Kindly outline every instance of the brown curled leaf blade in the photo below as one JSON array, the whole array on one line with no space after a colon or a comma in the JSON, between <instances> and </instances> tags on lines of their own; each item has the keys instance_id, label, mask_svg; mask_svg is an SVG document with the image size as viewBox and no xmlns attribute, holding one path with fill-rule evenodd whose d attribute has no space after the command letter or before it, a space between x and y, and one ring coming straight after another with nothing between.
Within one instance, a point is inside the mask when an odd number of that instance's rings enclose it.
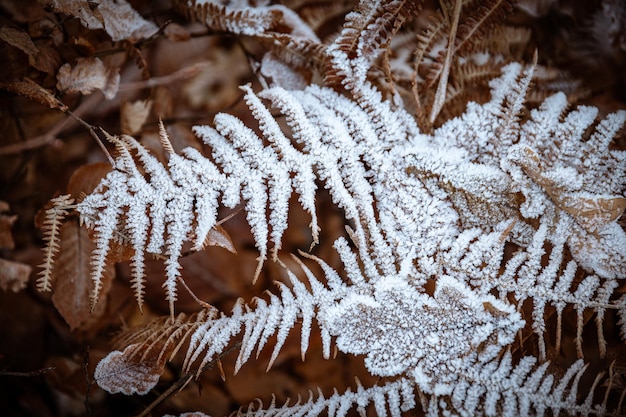
<instances>
[{"instance_id":1,"label":"brown curled leaf blade","mask_svg":"<svg viewBox=\"0 0 626 417\"><path fill-rule=\"evenodd\" d=\"M62 111L68 110L67 106L64 104L49 91L33 81L27 78L22 79L24 80L12 82L4 84L0 84L0 87L4 88L11 92L18 94L53 109L58 109Z\"/></svg>"},{"instance_id":2,"label":"brown curled leaf blade","mask_svg":"<svg viewBox=\"0 0 626 417\"><path fill-rule=\"evenodd\" d=\"M90 296L94 288L94 282L89 278L91 255L96 245L90 240L88 230L79 226L76 220L66 222L61 226L60 237L60 253L53 271L52 278L55 283L55 289L52 300L57 310L69 325L72 330L85 327L93 323L103 314L107 304L103 302L98 303L96 309L92 312L91 307ZM101 298L104 298L110 289L115 272L112 264L110 263L103 269L102 281Z\"/></svg>"}]
</instances>

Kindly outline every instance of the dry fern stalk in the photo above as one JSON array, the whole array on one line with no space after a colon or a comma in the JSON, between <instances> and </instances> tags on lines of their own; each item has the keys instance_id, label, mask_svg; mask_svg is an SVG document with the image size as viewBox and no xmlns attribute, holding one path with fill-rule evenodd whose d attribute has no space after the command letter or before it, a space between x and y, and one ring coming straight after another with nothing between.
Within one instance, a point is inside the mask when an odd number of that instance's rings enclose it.
<instances>
[{"instance_id":1,"label":"dry fern stalk","mask_svg":"<svg viewBox=\"0 0 626 417\"><path fill-rule=\"evenodd\" d=\"M145 259L150 253L165 256L165 294L172 315L126 335L118 348L99 363L95 379L106 391L144 394L155 386L167 360L181 356L184 372L199 374L235 341L241 340L235 373L263 349L271 349L270 368L296 323L300 323L302 358L307 351L311 332L319 330L326 359L334 347L345 353L364 356L368 372L381 378L378 385L332 394L319 392L295 403L242 408L238 415L344 415L353 407L362 412L370 405L377 415L394 415L420 408L426 415L509 416L554 414L613 415L624 413L623 395L614 371L587 376L585 361L606 357L617 337L605 338L606 328L619 328L619 343L626 341L626 297L622 280L626 275L626 233L618 222L626 207L626 153L612 144L626 123L626 111L618 111L598 120L595 107L569 107L565 93L552 93L535 109L525 105L538 67L535 62L522 64L473 55L479 46L489 45L489 32L499 33L512 2L442 1L442 12L418 37L413 24L420 2L362 1L347 16L343 28L330 44L323 44L296 13L281 5L240 8L208 1L191 0L177 6L213 29L272 43L273 60L283 60L285 70L297 73L305 59L294 59L294 54L311 55L324 82L299 88L275 84L260 91L243 85L244 99L255 122L250 126L233 116L219 113L211 126L196 126L193 130L209 151L205 156L193 147L174 153L163 124L159 134L169 157L165 165L130 135L116 138L115 166L94 191L76 204L75 211L93 232L96 247L92 257L93 302L98 302L102 271L116 236L124 236L133 249L132 278L138 304L144 303ZM201 251L210 231L218 225L218 208L242 206L259 254L256 276L268 262L279 262L290 206L298 203L309 216L311 241L322 244L316 202L322 185L345 215L348 233L332 243L344 266L339 270L308 252L291 255L299 271L285 270L289 283L277 283L278 290L251 300L239 300L228 314L209 308L193 316L175 315L179 279L184 276L180 262L186 243ZM381 92L378 65L384 51L393 51L393 39L404 31L417 40L404 62L388 62L388 73L428 74L414 81L422 105L431 106L430 123L421 127L402 94L387 101ZM49 269L55 254L58 225L72 201L60 198L47 213L46 266L37 286L50 290ZM478 91L489 77L489 99L481 104L466 100L461 115L444 120L453 93L466 98L462 90ZM575 323L576 362L560 365L563 320ZM587 356L582 333L587 325L597 331L597 351ZM440 81L434 96L422 88ZM583 377L594 381L590 389L578 383Z\"/></svg>"}]
</instances>

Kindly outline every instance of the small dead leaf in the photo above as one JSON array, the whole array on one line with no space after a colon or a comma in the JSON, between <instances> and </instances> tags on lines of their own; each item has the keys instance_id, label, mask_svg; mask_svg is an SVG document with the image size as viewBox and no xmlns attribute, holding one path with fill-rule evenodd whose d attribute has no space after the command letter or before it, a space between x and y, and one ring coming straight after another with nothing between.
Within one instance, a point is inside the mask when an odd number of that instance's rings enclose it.
<instances>
[{"instance_id":1,"label":"small dead leaf","mask_svg":"<svg viewBox=\"0 0 626 417\"><path fill-rule=\"evenodd\" d=\"M230 236L226 231L221 225L215 225L208 233L203 245L204 247L209 246L216 246L221 247L225 249L234 254L237 253Z\"/></svg>"},{"instance_id":2,"label":"small dead leaf","mask_svg":"<svg viewBox=\"0 0 626 417\"><path fill-rule=\"evenodd\" d=\"M0 200L0 249L7 249L12 250L15 246L12 233L11 228L13 224L17 219L17 215L10 215L6 214L10 209L8 203Z\"/></svg>"},{"instance_id":3,"label":"small dead leaf","mask_svg":"<svg viewBox=\"0 0 626 417\"><path fill-rule=\"evenodd\" d=\"M103 273L102 280L103 285L100 291L101 296L96 310L92 312L90 296L93 292L94 284L90 278L91 266L91 255L95 248L95 244L91 241L87 230L80 227L76 221L68 221L61 227L60 238L60 250L53 272L53 280L55 284L55 289L52 298L53 303L61 315L69 325L72 330L82 327L86 323L94 323L93 318L99 316L104 312L106 304L103 299L110 288L114 273L113 264L108 264Z\"/></svg>"},{"instance_id":4,"label":"small dead leaf","mask_svg":"<svg viewBox=\"0 0 626 417\"><path fill-rule=\"evenodd\" d=\"M53 8L55 12L62 13L73 16L80 19L82 25L90 29L99 29L103 28L103 24L102 17L99 12L97 7L92 9L87 0L44 0L43 3L48 6Z\"/></svg>"},{"instance_id":5,"label":"small dead leaf","mask_svg":"<svg viewBox=\"0 0 626 417\"><path fill-rule=\"evenodd\" d=\"M131 395L135 394L144 395L148 393L157 383L164 369L165 361L153 361L147 360L136 354L136 347L140 344L132 344L123 351L114 351L110 353L98 363L94 375L94 377L99 386L110 393L122 393L126 395Z\"/></svg>"},{"instance_id":6,"label":"small dead leaf","mask_svg":"<svg viewBox=\"0 0 626 417\"><path fill-rule=\"evenodd\" d=\"M523 150L525 158L520 162L525 173L542 188L554 203L558 207L575 218L577 222L588 231L594 232L603 226L618 219L623 213L626 208L626 198L608 195L603 195L586 192L566 192L563 187L544 175L539 157L535 151L528 147Z\"/></svg>"},{"instance_id":7,"label":"small dead leaf","mask_svg":"<svg viewBox=\"0 0 626 417\"><path fill-rule=\"evenodd\" d=\"M32 270L31 266L22 263L0 258L0 288L5 292L9 290L13 292L18 292L26 287Z\"/></svg>"},{"instance_id":8,"label":"small dead leaf","mask_svg":"<svg viewBox=\"0 0 626 417\"><path fill-rule=\"evenodd\" d=\"M28 78L25 78L21 81L11 82L1 86L12 92L26 97L31 100L36 101L50 108L57 109L63 111L67 111L67 106L55 97L52 93Z\"/></svg>"},{"instance_id":9,"label":"small dead leaf","mask_svg":"<svg viewBox=\"0 0 626 417\"><path fill-rule=\"evenodd\" d=\"M576 193L562 193L564 194L552 197L557 205L572 216L576 218L577 222L590 231L594 231L598 229L602 226L618 219L622 214L626 208L626 199L622 197L612 196L608 197L599 195Z\"/></svg>"},{"instance_id":10,"label":"small dead leaf","mask_svg":"<svg viewBox=\"0 0 626 417\"><path fill-rule=\"evenodd\" d=\"M121 131L125 134L133 135L140 131L148 117L152 106L152 100L139 100L134 102L125 102L121 105L120 114Z\"/></svg>"},{"instance_id":11,"label":"small dead leaf","mask_svg":"<svg viewBox=\"0 0 626 417\"><path fill-rule=\"evenodd\" d=\"M308 85L308 81L298 72L286 64L272 53L270 52L264 55L261 64L260 71L262 75L270 80L272 85L276 85L288 89L304 89L304 87Z\"/></svg>"},{"instance_id":12,"label":"small dead leaf","mask_svg":"<svg viewBox=\"0 0 626 417\"><path fill-rule=\"evenodd\" d=\"M71 195L75 199L79 199L82 194L90 194L100 182L112 169L110 163L98 162L97 163L87 164L81 166L73 172L70 178L66 189L66 193Z\"/></svg>"},{"instance_id":13,"label":"small dead leaf","mask_svg":"<svg viewBox=\"0 0 626 417\"><path fill-rule=\"evenodd\" d=\"M78 58L74 67L67 63L60 67L57 76L57 89L62 92L67 93L74 93L89 94L98 89L102 91L107 99L113 99L118 91L120 79L119 69L115 68L107 68L99 58Z\"/></svg>"},{"instance_id":14,"label":"small dead leaf","mask_svg":"<svg viewBox=\"0 0 626 417\"><path fill-rule=\"evenodd\" d=\"M18 28L5 26L6 27L0 27L0 40L1 40L13 46L18 48L24 52L30 57L36 56L39 52L28 33Z\"/></svg>"},{"instance_id":15,"label":"small dead leaf","mask_svg":"<svg viewBox=\"0 0 626 417\"><path fill-rule=\"evenodd\" d=\"M102 0L98 6L98 10L101 14L104 22L104 29L111 37L113 41L128 40L132 42L147 38L153 35L158 31L158 27L152 22L146 20L136 11L132 7L129 3L124 0Z\"/></svg>"}]
</instances>

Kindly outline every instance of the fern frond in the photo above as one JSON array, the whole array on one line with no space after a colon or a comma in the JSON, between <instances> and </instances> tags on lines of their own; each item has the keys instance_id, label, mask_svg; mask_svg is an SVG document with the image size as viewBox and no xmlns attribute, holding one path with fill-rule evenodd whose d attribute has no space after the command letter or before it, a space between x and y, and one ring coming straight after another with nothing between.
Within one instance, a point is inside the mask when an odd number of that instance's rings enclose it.
<instances>
[{"instance_id":1,"label":"fern frond","mask_svg":"<svg viewBox=\"0 0 626 417\"><path fill-rule=\"evenodd\" d=\"M63 221L69 212L74 201L70 195L62 195L52 199L50 208L46 209L42 227L43 235L43 239L46 244L44 251L44 263L40 265L41 271L37 274L41 276L37 280L36 286L39 291L52 291L52 273L54 266L55 258L60 248L59 241L60 232Z\"/></svg>"},{"instance_id":2,"label":"fern frond","mask_svg":"<svg viewBox=\"0 0 626 417\"><path fill-rule=\"evenodd\" d=\"M336 392L326 399L319 389L316 397L311 391L308 400L304 401L300 398L295 403L290 405L289 401L281 406L277 406L274 400L265 410L259 403L252 403L245 409L240 409L235 416L241 417L282 416L301 416L306 415L310 416L327 415L328 417L343 416L351 409L356 407L358 412L363 416L367 406L373 405L377 416L385 416L400 417L403 412L411 410L416 406L414 390L414 385L411 380L405 378L364 389L358 380L355 392L350 389L341 394Z\"/></svg>"},{"instance_id":3,"label":"fern frond","mask_svg":"<svg viewBox=\"0 0 626 417\"><path fill-rule=\"evenodd\" d=\"M357 56L370 62L375 59L380 50L386 47L394 35L407 19L416 14L421 6L421 2L411 1L393 1L389 2L377 1L360 1L353 11L348 14L341 33L334 43L351 59Z\"/></svg>"},{"instance_id":4,"label":"fern frond","mask_svg":"<svg viewBox=\"0 0 626 417\"><path fill-rule=\"evenodd\" d=\"M562 411L573 412L588 415L591 409L585 402L579 402L577 396L579 381L586 369L582 361L578 361L571 365L559 380L555 380L552 374L547 372L550 364L546 362L532 371L537 359L531 357L525 357L513 368L511 355L508 351L500 361L496 361L485 365L474 380L468 380L457 384L449 400L453 409L461 415L467 416L478 415L492 416L501 415L514 415L523 416L544 415L547 410L551 411L552 415L558 415ZM430 399L431 404L438 399Z\"/></svg>"},{"instance_id":5,"label":"fern frond","mask_svg":"<svg viewBox=\"0 0 626 417\"><path fill-rule=\"evenodd\" d=\"M311 329L311 323L319 305L339 299L345 292L345 286L335 288L331 291L321 284L305 266L301 264L309 281L310 291L287 269L287 274L293 286L290 290L284 283L277 283L281 297L268 293L269 299L256 298L251 306L244 304L242 299L237 303L230 316L211 317L189 335L189 346L186 353L183 368L188 371L195 368L199 371L227 346L231 339L243 330L240 352L235 365L236 373L249 358L256 347L257 354L264 348L270 336L276 335L277 339L268 364L268 370L276 359L290 331L298 320L302 320L301 353L303 357L308 347L308 341ZM330 339L326 338L325 352L330 352Z\"/></svg>"},{"instance_id":6,"label":"fern frond","mask_svg":"<svg viewBox=\"0 0 626 417\"><path fill-rule=\"evenodd\" d=\"M383 49L387 47L393 36L407 20L414 16L421 7L421 1L393 0L395 1L360 1L356 8L346 16L346 20L340 34L329 48L332 59L326 71L324 84L335 87L342 86L358 91L360 85L365 79L366 72Z\"/></svg>"},{"instance_id":7,"label":"fern frond","mask_svg":"<svg viewBox=\"0 0 626 417\"><path fill-rule=\"evenodd\" d=\"M473 46L473 42L486 36L486 33L493 29L503 22L507 13L510 13L515 2L511 0L490 0L488 1L474 1L464 4L461 14L461 18L454 38L453 49L452 53L456 56L465 56L474 51ZM438 53L425 78L425 83L426 87L432 87L442 74L443 67L443 62L446 54ZM425 56L422 51L420 56Z\"/></svg>"},{"instance_id":8,"label":"fern frond","mask_svg":"<svg viewBox=\"0 0 626 417\"><path fill-rule=\"evenodd\" d=\"M278 9L266 8L242 8L240 9L228 6L209 0L176 0L175 6L187 19L201 22L213 30L245 35L256 35L264 33L278 27L282 20L282 13Z\"/></svg>"}]
</instances>

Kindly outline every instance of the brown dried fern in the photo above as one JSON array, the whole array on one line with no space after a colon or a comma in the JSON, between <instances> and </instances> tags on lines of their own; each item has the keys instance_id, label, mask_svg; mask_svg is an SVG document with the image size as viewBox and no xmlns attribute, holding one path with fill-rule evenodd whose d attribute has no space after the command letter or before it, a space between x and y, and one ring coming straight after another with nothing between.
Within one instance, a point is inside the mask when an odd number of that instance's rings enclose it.
<instances>
[{"instance_id":1,"label":"brown dried fern","mask_svg":"<svg viewBox=\"0 0 626 417\"><path fill-rule=\"evenodd\" d=\"M46 210L42 228L43 234L43 239L46 244L44 250L44 262L39 267L43 269L38 273L39 277L36 284L39 291L52 291L52 279L55 260L57 254L60 248L59 241L60 232L63 221L69 212L74 201L70 195L61 195L51 200L52 206Z\"/></svg>"}]
</instances>

